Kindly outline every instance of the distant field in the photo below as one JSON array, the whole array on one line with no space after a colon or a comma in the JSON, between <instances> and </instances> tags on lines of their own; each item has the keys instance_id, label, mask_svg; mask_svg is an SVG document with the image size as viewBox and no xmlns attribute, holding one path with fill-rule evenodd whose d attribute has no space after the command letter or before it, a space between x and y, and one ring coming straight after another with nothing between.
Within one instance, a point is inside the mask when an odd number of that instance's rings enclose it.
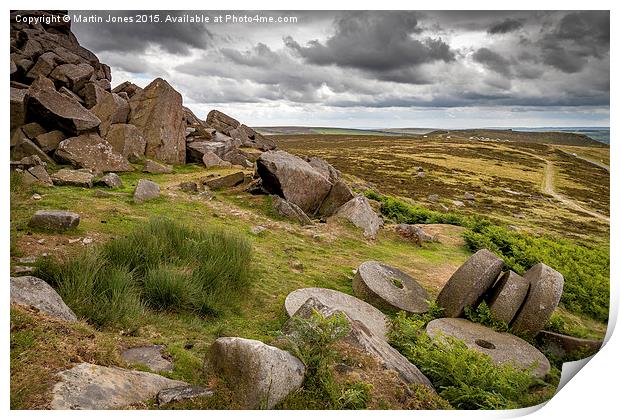
<instances>
[{"instance_id":1,"label":"distant field","mask_svg":"<svg viewBox=\"0 0 620 420\"><path fill-rule=\"evenodd\" d=\"M273 136L279 147L299 155L314 155L324 158L359 184L367 183L383 193L395 195L421 203L430 208L438 210L450 209L467 214L478 214L496 218L515 228L541 233L547 233L591 240L609 241L609 224L603 219L609 215L609 172L587 162L559 152L555 146L541 144L476 141L441 136L424 138L371 136L323 135ZM587 210L600 213L601 218L594 218L542 192L548 169L553 171L554 191ZM577 149L581 155L596 156L603 161L609 161L609 148L582 147ZM474 193L476 201L468 201L464 199L464 192ZM465 203L464 207L455 206L453 199ZM435 202L428 197L436 193L440 198ZM417 176L420 167L425 176ZM574 149L560 146L567 151Z\"/></svg>"},{"instance_id":2,"label":"distant field","mask_svg":"<svg viewBox=\"0 0 620 420\"><path fill-rule=\"evenodd\" d=\"M287 135L310 134L321 134L344 135L363 135L386 136L390 136L399 135L400 133L389 131L391 130L369 130L359 129L341 128L319 127L303 127L292 126L288 127L254 127L255 130L264 135Z\"/></svg>"}]
</instances>

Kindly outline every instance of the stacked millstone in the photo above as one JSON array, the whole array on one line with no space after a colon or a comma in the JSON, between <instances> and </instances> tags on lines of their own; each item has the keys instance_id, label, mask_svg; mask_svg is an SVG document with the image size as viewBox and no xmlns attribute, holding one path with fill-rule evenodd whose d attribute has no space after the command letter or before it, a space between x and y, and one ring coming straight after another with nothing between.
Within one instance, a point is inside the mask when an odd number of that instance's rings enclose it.
<instances>
[{"instance_id":1,"label":"stacked millstone","mask_svg":"<svg viewBox=\"0 0 620 420\"><path fill-rule=\"evenodd\" d=\"M483 249L474 254L450 278L438 296L437 303L443 310L444 318L433 321L427 326L427 331L432 337L440 333L463 340L467 346L490 355L498 364L514 359L515 366L522 367L535 363L538 367L532 374L541 377L549 371L549 364L541 353L525 341L506 333L500 334L488 328L457 318L463 315L466 307L476 307L483 299L488 302L493 317L506 323L516 333L531 336L537 335L549 319L560 301L564 280L561 274L542 263L536 264L522 276L510 271L502 272L505 263L490 251Z\"/></svg>"}]
</instances>

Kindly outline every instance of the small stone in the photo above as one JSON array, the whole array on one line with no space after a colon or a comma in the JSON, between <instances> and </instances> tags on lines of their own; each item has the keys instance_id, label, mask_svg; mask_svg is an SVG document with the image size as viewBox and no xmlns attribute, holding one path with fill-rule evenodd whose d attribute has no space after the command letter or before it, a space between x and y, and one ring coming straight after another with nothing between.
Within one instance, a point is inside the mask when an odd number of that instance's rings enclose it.
<instances>
[{"instance_id":1,"label":"small stone","mask_svg":"<svg viewBox=\"0 0 620 420\"><path fill-rule=\"evenodd\" d=\"M82 239L82 243L85 245L88 245L93 243L94 241L94 239L89 237L86 237Z\"/></svg>"},{"instance_id":2,"label":"small stone","mask_svg":"<svg viewBox=\"0 0 620 420\"><path fill-rule=\"evenodd\" d=\"M255 226L251 228L251 232L255 235L259 235L263 232L267 231L268 230L266 227L262 226Z\"/></svg>"},{"instance_id":3,"label":"small stone","mask_svg":"<svg viewBox=\"0 0 620 420\"><path fill-rule=\"evenodd\" d=\"M475 199L475 195L469 192L465 192L463 197L464 197L465 200L474 201Z\"/></svg>"},{"instance_id":4,"label":"small stone","mask_svg":"<svg viewBox=\"0 0 620 420\"><path fill-rule=\"evenodd\" d=\"M140 179L134 192L133 198L136 203L142 203L159 197L160 193L160 189L159 185L149 180L144 179Z\"/></svg>"},{"instance_id":5,"label":"small stone","mask_svg":"<svg viewBox=\"0 0 620 420\"><path fill-rule=\"evenodd\" d=\"M132 364L138 364L143 365L156 372L168 371L172 371L174 365L170 361L164 358L161 353L165 347L162 345L154 345L152 346L147 346L131 348L124 351L121 354L122 359L127 363Z\"/></svg>"},{"instance_id":6,"label":"small stone","mask_svg":"<svg viewBox=\"0 0 620 420\"><path fill-rule=\"evenodd\" d=\"M98 185L106 186L110 188L119 188L123 186L122 180L121 179L117 174L113 173L108 173L96 182L97 186Z\"/></svg>"},{"instance_id":7,"label":"small stone","mask_svg":"<svg viewBox=\"0 0 620 420\"><path fill-rule=\"evenodd\" d=\"M189 193L197 193L198 191L198 186L196 182L183 182L179 184L179 188L183 191Z\"/></svg>"},{"instance_id":8,"label":"small stone","mask_svg":"<svg viewBox=\"0 0 620 420\"><path fill-rule=\"evenodd\" d=\"M159 174L163 174L172 173L173 167L170 165L163 164L149 159L144 160L144 167L143 171L148 173Z\"/></svg>"},{"instance_id":9,"label":"small stone","mask_svg":"<svg viewBox=\"0 0 620 420\"><path fill-rule=\"evenodd\" d=\"M41 200L42 198L42 196L40 194L36 193L31 196L31 199L36 200Z\"/></svg>"},{"instance_id":10,"label":"small stone","mask_svg":"<svg viewBox=\"0 0 620 420\"><path fill-rule=\"evenodd\" d=\"M31 218L29 224L30 227L61 231L73 229L77 227L80 221L80 216L76 213L58 210L38 210Z\"/></svg>"},{"instance_id":11,"label":"small stone","mask_svg":"<svg viewBox=\"0 0 620 420\"><path fill-rule=\"evenodd\" d=\"M31 274L35 272L35 267L27 266L13 266L12 269L12 273L16 276L26 276Z\"/></svg>"},{"instance_id":12,"label":"small stone","mask_svg":"<svg viewBox=\"0 0 620 420\"><path fill-rule=\"evenodd\" d=\"M60 170L52 175L51 178L54 184L54 185L67 186L75 186L80 187L91 188L95 177L92 173L84 170L73 170L64 168Z\"/></svg>"},{"instance_id":13,"label":"small stone","mask_svg":"<svg viewBox=\"0 0 620 420\"><path fill-rule=\"evenodd\" d=\"M157 401L159 405L163 405L174 402L201 397L209 397L213 395L213 391L209 390L210 389L190 385L182 386L166 389L161 391L157 394Z\"/></svg>"},{"instance_id":14,"label":"small stone","mask_svg":"<svg viewBox=\"0 0 620 420\"><path fill-rule=\"evenodd\" d=\"M452 200L453 205L456 207L464 207L465 205L462 201L456 200Z\"/></svg>"},{"instance_id":15,"label":"small stone","mask_svg":"<svg viewBox=\"0 0 620 420\"><path fill-rule=\"evenodd\" d=\"M440 200L440 196L436 194L432 194L428 196L428 200L432 202L436 202Z\"/></svg>"},{"instance_id":16,"label":"small stone","mask_svg":"<svg viewBox=\"0 0 620 420\"><path fill-rule=\"evenodd\" d=\"M426 173L424 172L418 172L417 175L417 177L422 177L420 178L426 177Z\"/></svg>"}]
</instances>

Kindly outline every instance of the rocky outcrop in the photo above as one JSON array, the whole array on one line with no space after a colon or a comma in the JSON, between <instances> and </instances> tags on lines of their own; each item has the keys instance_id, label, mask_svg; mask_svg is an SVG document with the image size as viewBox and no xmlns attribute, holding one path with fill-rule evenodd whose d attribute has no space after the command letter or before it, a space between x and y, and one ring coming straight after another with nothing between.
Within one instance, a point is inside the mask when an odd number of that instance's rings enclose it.
<instances>
[{"instance_id":1,"label":"rocky outcrop","mask_svg":"<svg viewBox=\"0 0 620 420\"><path fill-rule=\"evenodd\" d=\"M77 227L80 221L80 217L79 214L67 211L57 210L37 210L28 223L30 227L58 231L63 231L73 229Z\"/></svg>"},{"instance_id":2,"label":"rocky outcrop","mask_svg":"<svg viewBox=\"0 0 620 420\"><path fill-rule=\"evenodd\" d=\"M79 409L84 410L115 409L122 408L140 402L155 398L161 390L189 385L183 381L172 380L156 374L123 369L118 367L108 367L85 363L81 363L57 374L62 379L52 388L52 395L51 408L59 410Z\"/></svg>"},{"instance_id":3,"label":"rocky outcrop","mask_svg":"<svg viewBox=\"0 0 620 420\"><path fill-rule=\"evenodd\" d=\"M121 123L117 124L111 124L105 136L106 141L111 145L114 152L119 154L131 162L137 162L144 158L146 147L146 142L140 130L135 126L131 124L126 124Z\"/></svg>"},{"instance_id":4,"label":"rocky outcrop","mask_svg":"<svg viewBox=\"0 0 620 420\"><path fill-rule=\"evenodd\" d=\"M217 110L213 110L209 112L206 121L206 125L232 138L238 146L240 146L256 148L263 151L272 150L276 148L275 143L271 140L266 138L247 126L240 124L240 122L229 116Z\"/></svg>"},{"instance_id":5,"label":"rocky outcrop","mask_svg":"<svg viewBox=\"0 0 620 420\"><path fill-rule=\"evenodd\" d=\"M185 122L181 95L163 79L157 78L141 91L132 96L129 101L130 110L129 123L137 127L142 133L146 141L146 157L153 158L168 164L185 164Z\"/></svg>"},{"instance_id":6,"label":"rocky outcrop","mask_svg":"<svg viewBox=\"0 0 620 420\"><path fill-rule=\"evenodd\" d=\"M36 277L27 276L21 277L10 277L10 296L11 304L16 304L30 307L34 307L40 311L50 316L69 321L76 321L77 317L69 307L64 302L55 290L44 281Z\"/></svg>"},{"instance_id":7,"label":"rocky outcrop","mask_svg":"<svg viewBox=\"0 0 620 420\"><path fill-rule=\"evenodd\" d=\"M259 341L235 337L220 337L212 344L205 359L204 369L207 375L215 375L223 378L232 385L232 390L238 403L245 409L272 408L289 394L299 388L303 383L305 371L305 366L301 361L287 352L265 344Z\"/></svg>"},{"instance_id":8,"label":"rocky outcrop","mask_svg":"<svg viewBox=\"0 0 620 420\"><path fill-rule=\"evenodd\" d=\"M61 142L56 150L55 155L60 161L69 163L77 167L90 169L98 173L111 171L115 172L132 171L133 169L127 159L113 150L111 145L96 134L90 133L66 139Z\"/></svg>"},{"instance_id":9,"label":"rocky outcrop","mask_svg":"<svg viewBox=\"0 0 620 420\"><path fill-rule=\"evenodd\" d=\"M336 212L334 216L338 218L343 218L349 221L364 231L364 236L375 239L379 229L383 224L383 220L375 213L366 197L362 195L358 195L341 206Z\"/></svg>"},{"instance_id":10,"label":"rocky outcrop","mask_svg":"<svg viewBox=\"0 0 620 420\"><path fill-rule=\"evenodd\" d=\"M428 311L430 298L426 290L407 274L397 269L375 261L366 261L359 266L353 279L352 285L354 291L357 296L377 307L398 311L402 310L412 313L422 313Z\"/></svg>"}]
</instances>

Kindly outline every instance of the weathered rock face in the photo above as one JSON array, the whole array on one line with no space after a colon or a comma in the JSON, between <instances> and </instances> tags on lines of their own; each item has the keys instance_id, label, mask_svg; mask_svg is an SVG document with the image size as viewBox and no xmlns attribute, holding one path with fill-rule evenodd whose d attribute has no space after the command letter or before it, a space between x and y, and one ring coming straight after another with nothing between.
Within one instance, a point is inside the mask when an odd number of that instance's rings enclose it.
<instances>
[{"instance_id":1,"label":"weathered rock face","mask_svg":"<svg viewBox=\"0 0 620 420\"><path fill-rule=\"evenodd\" d=\"M129 123L134 125L142 132L147 143L145 156L171 164L185 164L185 123L181 95L164 80L160 78L153 81L142 91L138 92L129 99L130 110Z\"/></svg>"},{"instance_id":2,"label":"weathered rock face","mask_svg":"<svg viewBox=\"0 0 620 420\"><path fill-rule=\"evenodd\" d=\"M450 278L437 297L437 304L444 309L444 316L449 317L458 317L463 315L465 307L469 305L474 306L480 298L494 283L498 277L504 265L503 261L490 251L483 249L477 252L464 263Z\"/></svg>"},{"instance_id":3,"label":"weathered rock face","mask_svg":"<svg viewBox=\"0 0 620 420\"><path fill-rule=\"evenodd\" d=\"M601 347L604 341L600 340L584 339L543 330L536 336L536 340L542 350L560 358L584 358L596 353Z\"/></svg>"},{"instance_id":4,"label":"weathered rock face","mask_svg":"<svg viewBox=\"0 0 620 420\"><path fill-rule=\"evenodd\" d=\"M230 383L235 385L233 391L241 406L248 409L257 409L262 407L271 408L302 385L306 368L301 361L287 352L265 344L259 341L233 337L223 337L217 339L209 349L205 362L205 370L207 375L214 374L224 378Z\"/></svg>"},{"instance_id":5,"label":"weathered rock face","mask_svg":"<svg viewBox=\"0 0 620 420\"><path fill-rule=\"evenodd\" d=\"M111 124L104 139L111 145L114 152L118 153L130 161L135 162L144 158L146 147L146 141L140 131L133 124Z\"/></svg>"},{"instance_id":6,"label":"weathered rock face","mask_svg":"<svg viewBox=\"0 0 620 420\"><path fill-rule=\"evenodd\" d=\"M170 371L174 368L172 362L164 358L161 353L164 348L164 345L154 345L152 346L135 347L126 350L121 353L121 357L126 363L143 365L155 372Z\"/></svg>"},{"instance_id":7,"label":"weathered rock face","mask_svg":"<svg viewBox=\"0 0 620 420\"><path fill-rule=\"evenodd\" d=\"M127 81L126 81L116 86L113 90L112 88L112 93L121 94L121 93L125 93L129 98L133 97L136 93L140 93L143 89L131 82Z\"/></svg>"},{"instance_id":8,"label":"weathered rock face","mask_svg":"<svg viewBox=\"0 0 620 420\"><path fill-rule=\"evenodd\" d=\"M240 184L244 182L245 176L242 171L238 171L226 175L218 176L214 176L201 180L202 184L212 189L233 187Z\"/></svg>"},{"instance_id":9,"label":"weathered rock face","mask_svg":"<svg viewBox=\"0 0 620 420\"><path fill-rule=\"evenodd\" d=\"M144 167L143 171L149 173L159 174L164 173L172 173L173 169L172 166L163 164L149 159L146 159L144 163Z\"/></svg>"},{"instance_id":10,"label":"weathered rock face","mask_svg":"<svg viewBox=\"0 0 620 420\"><path fill-rule=\"evenodd\" d=\"M77 167L91 169L97 172L115 172L132 171L133 167L129 163L126 158L114 151L109 143L94 133L90 133L66 139L61 142L56 150L55 155L59 160L69 163Z\"/></svg>"},{"instance_id":11,"label":"weathered rock face","mask_svg":"<svg viewBox=\"0 0 620 420\"><path fill-rule=\"evenodd\" d=\"M330 289L320 288L304 288L295 290L288 295L285 300L285 308L289 316L293 316L302 305L310 298L314 298L330 308L344 312L350 319L361 322L364 325L376 336L384 340L386 339L388 318L381 311L369 304L353 296Z\"/></svg>"},{"instance_id":12,"label":"weathered rock face","mask_svg":"<svg viewBox=\"0 0 620 420\"><path fill-rule=\"evenodd\" d=\"M69 321L76 321L77 317L69 307L64 302L55 290L44 281L36 277L28 276L21 277L10 277L10 296L11 304L15 304L34 307L47 315L62 319Z\"/></svg>"},{"instance_id":13,"label":"weathered rock face","mask_svg":"<svg viewBox=\"0 0 620 420\"><path fill-rule=\"evenodd\" d=\"M91 112L99 118L101 122L99 129L100 134L105 137L109 129L112 124L126 124L129 114L129 106L128 102L117 94L105 92L97 103L91 108Z\"/></svg>"},{"instance_id":14,"label":"weathered rock face","mask_svg":"<svg viewBox=\"0 0 620 420\"><path fill-rule=\"evenodd\" d=\"M426 330L430 337L436 337L441 334L461 340L470 348L490 356L496 364L508 363L517 368L524 369L533 367L532 375L539 378L544 378L550 369L550 364L546 357L532 345L513 335L506 333L499 333L491 329L464 319L452 318L441 318L431 321L427 326Z\"/></svg>"},{"instance_id":15,"label":"weathered rock face","mask_svg":"<svg viewBox=\"0 0 620 420\"><path fill-rule=\"evenodd\" d=\"M353 320L342 311L326 306L320 300L311 297L297 310L293 317L308 318L316 311L326 318L340 314L344 314L351 327L351 332L343 340L349 344L372 356L377 359L380 365L387 369L396 371L404 382L408 384L422 384L433 390L433 386L426 376L420 372L418 368L410 362L395 349L388 344L385 340L373 334L372 331L359 321ZM289 320L283 329L287 335L293 335L297 334Z\"/></svg>"},{"instance_id":16,"label":"weathered rock face","mask_svg":"<svg viewBox=\"0 0 620 420\"><path fill-rule=\"evenodd\" d=\"M143 179L139 180L133 195L134 201L138 203L142 203L159 197L160 193L160 189L159 185L149 180Z\"/></svg>"},{"instance_id":17,"label":"weathered rock face","mask_svg":"<svg viewBox=\"0 0 620 420\"><path fill-rule=\"evenodd\" d=\"M524 303L511 324L512 329L516 332L533 335L539 332L547 322L556 308L561 298L564 282L564 278L560 273L543 263L539 263L534 266L524 274L523 278L529 283L529 290Z\"/></svg>"},{"instance_id":18,"label":"weathered rock face","mask_svg":"<svg viewBox=\"0 0 620 420\"><path fill-rule=\"evenodd\" d=\"M206 121L207 125L226 135L230 135L230 131L240 126L239 121L221 112L216 110L209 111Z\"/></svg>"},{"instance_id":19,"label":"weathered rock face","mask_svg":"<svg viewBox=\"0 0 620 420\"><path fill-rule=\"evenodd\" d=\"M90 410L103 409L117 409L139 402L154 398L161 391L165 389L189 385L185 382L173 380L151 373L128 370L116 367L107 367L84 363L80 363L72 368L59 373L61 380L53 387L52 394L51 408L63 410L76 409Z\"/></svg>"},{"instance_id":20,"label":"weathered rock face","mask_svg":"<svg viewBox=\"0 0 620 420\"><path fill-rule=\"evenodd\" d=\"M276 195L272 195L271 200L272 206L275 212L279 215L298 222L303 225L311 225L312 223L311 219L296 205Z\"/></svg>"},{"instance_id":21,"label":"weathered rock face","mask_svg":"<svg viewBox=\"0 0 620 420\"><path fill-rule=\"evenodd\" d=\"M58 146L60 142L66 138L62 132L58 130L54 130L49 132L38 135L34 138L34 142L40 147L43 152L48 153L55 151Z\"/></svg>"},{"instance_id":22,"label":"weathered rock face","mask_svg":"<svg viewBox=\"0 0 620 420\"><path fill-rule=\"evenodd\" d=\"M76 228L80 221L80 216L76 213L58 210L38 210L31 218L29 224L30 227L46 229L51 230L62 231Z\"/></svg>"},{"instance_id":23,"label":"weathered rock face","mask_svg":"<svg viewBox=\"0 0 620 420\"><path fill-rule=\"evenodd\" d=\"M52 159L32 141L28 137L20 127L14 131L10 141L11 148L10 155L12 160L20 160L29 156L35 155L43 161L47 163L53 163Z\"/></svg>"},{"instance_id":24,"label":"weathered rock face","mask_svg":"<svg viewBox=\"0 0 620 420\"><path fill-rule=\"evenodd\" d=\"M375 213L366 197L362 195L358 195L340 207L336 212L334 216L348 220L356 226L364 231L364 235L374 240L379 229L383 224L383 220Z\"/></svg>"},{"instance_id":25,"label":"weathered rock face","mask_svg":"<svg viewBox=\"0 0 620 420\"><path fill-rule=\"evenodd\" d=\"M337 179L333 184L332 188L323 202L318 212L319 214L327 217L333 215L342 206L354 198L354 196L350 188L344 181Z\"/></svg>"},{"instance_id":26,"label":"weathered rock face","mask_svg":"<svg viewBox=\"0 0 620 420\"><path fill-rule=\"evenodd\" d=\"M501 276L493 288L492 296L489 302L490 311L494 318L502 321L508 324L512 321L525 299L527 295L529 287L529 281L520 276L512 271L508 271Z\"/></svg>"},{"instance_id":27,"label":"weathered rock face","mask_svg":"<svg viewBox=\"0 0 620 420\"><path fill-rule=\"evenodd\" d=\"M241 124L236 128L229 130L228 134L242 146L254 148L264 151L272 150L276 148L275 144L272 140L268 139L245 125Z\"/></svg>"},{"instance_id":28,"label":"weathered rock face","mask_svg":"<svg viewBox=\"0 0 620 420\"><path fill-rule=\"evenodd\" d=\"M420 313L427 312L429 308L428 302L430 298L426 290L407 274L397 269L375 261L366 261L359 266L353 280L353 289L356 295L374 306L394 310L403 310L412 313Z\"/></svg>"},{"instance_id":29,"label":"weathered rock face","mask_svg":"<svg viewBox=\"0 0 620 420\"><path fill-rule=\"evenodd\" d=\"M84 170L72 170L64 168L60 170L53 174L51 178L55 186L56 185L63 185L83 187L87 188L91 188L95 177L90 171Z\"/></svg>"},{"instance_id":30,"label":"weathered rock face","mask_svg":"<svg viewBox=\"0 0 620 420\"><path fill-rule=\"evenodd\" d=\"M25 102L25 97L28 89L19 89L12 87L10 89L10 125L11 133L18 127L24 124L26 115Z\"/></svg>"},{"instance_id":31,"label":"weathered rock face","mask_svg":"<svg viewBox=\"0 0 620 420\"><path fill-rule=\"evenodd\" d=\"M288 201L295 204L307 214L313 214L318 211L325 198L330 191L332 186L329 180L307 162L300 158L283 151L270 151L261 155L257 162L257 172L262 180L263 188L270 193L284 198Z\"/></svg>"},{"instance_id":32,"label":"weathered rock face","mask_svg":"<svg viewBox=\"0 0 620 420\"><path fill-rule=\"evenodd\" d=\"M83 89L94 73L93 67L86 63L79 64L63 64L56 66L54 70L50 74L50 78L59 82L68 88L71 92L78 92Z\"/></svg>"}]
</instances>

